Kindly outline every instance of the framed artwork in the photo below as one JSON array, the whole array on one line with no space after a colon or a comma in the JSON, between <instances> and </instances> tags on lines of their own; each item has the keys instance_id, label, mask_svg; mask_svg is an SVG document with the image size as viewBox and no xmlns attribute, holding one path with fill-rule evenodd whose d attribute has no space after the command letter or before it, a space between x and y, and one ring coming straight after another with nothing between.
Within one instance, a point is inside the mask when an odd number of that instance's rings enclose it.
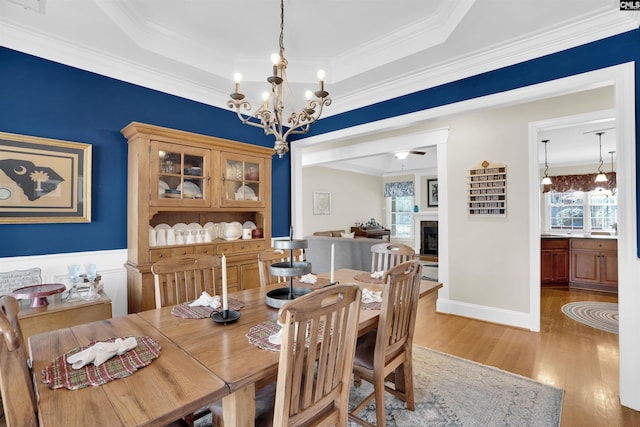
<instances>
[{"instance_id":1,"label":"framed artwork","mask_svg":"<svg viewBox=\"0 0 640 427\"><path fill-rule=\"evenodd\" d=\"M438 207L438 183L437 179L427 179L427 207Z\"/></svg>"},{"instance_id":2,"label":"framed artwork","mask_svg":"<svg viewBox=\"0 0 640 427\"><path fill-rule=\"evenodd\" d=\"M313 192L313 215L327 215L331 214L331 193L327 192Z\"/></svg>"},{"instance_id":3,"label":"framed artwork","mask_svg":"<svg viewBox=\"0 0 640 427\"><path fill-rule=\"evenodd\" d=\"M91 170L92 146L88 144L6 133L0 132L0 223L43 223L66 222L91 222Z\"/></svg>"}]
</instances>

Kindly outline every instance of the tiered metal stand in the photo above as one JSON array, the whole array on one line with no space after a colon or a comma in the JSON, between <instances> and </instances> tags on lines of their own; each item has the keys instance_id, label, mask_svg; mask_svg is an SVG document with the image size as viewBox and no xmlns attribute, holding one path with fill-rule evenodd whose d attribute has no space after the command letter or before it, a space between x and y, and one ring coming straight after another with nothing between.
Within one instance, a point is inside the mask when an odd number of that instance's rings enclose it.
<instances>
[{"instance_id":1,"label":"tiered metal stand","mask_svg":"<svg viewBox=\"0 0 640 427\"><path fill-rule=\"evenodd\" d=\"M274 248L289 251L289 261L275 263L270 266L270 271L271 275L282 277L289 277L289 287L275 289L268 292L266 296L266 302L268 306L275 308L280 308L289 301L312 291L308 288L293 287L293 276L301 276L310 273L312 268L311 263L304 261L294 261L293 251L297 249L306 249L308 244L307 240L297 240L291 239L289 240L278 240L274 241Z\"/></svg>"}]
</instances>

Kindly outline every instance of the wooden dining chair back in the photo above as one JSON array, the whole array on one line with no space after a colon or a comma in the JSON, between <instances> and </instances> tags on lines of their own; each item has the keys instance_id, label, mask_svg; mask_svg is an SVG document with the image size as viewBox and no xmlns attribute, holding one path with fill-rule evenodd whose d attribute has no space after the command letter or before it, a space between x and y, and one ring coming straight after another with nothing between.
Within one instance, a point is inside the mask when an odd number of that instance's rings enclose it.
<instances>
[{"instance_id":1,"label":"wooden dining chair back","mask_svg":"<svg viewBox=\"0 0 640 427\"><path fill-rule=\"evenodd\" d=\"M382 271L386 271L400 264L414 259L415 252L410 246L402 244L395 244L386 242L388 243L382 243L371 246L372 258L372 272Z\"/></svg>"},{"instance_id":2,"label":"wooden dining chair back","mask_svg":"<svg viewBox=\"0 0 640 427\"><path fill-rule=\"evenodd\" d=\"M288 250L271 248L258 253L258 263L260 282L261 288L271 284L280 284L288 282L289 278L284 276L275 276L271 274L269 267L275 263L286 262L290 261L291 255L293 255L293 261L304 261L304 251L301 249L297 249L293 250L293 254Z\"/></svg>"},{"instance_id":3,"label":"wooden dining chair back","mask_svg":"<svg viewBox=\"0 0 640 427\"><path fill-rule=\"evenodd\" d=\"M354 364L354 382L357 387L362 379L374 384L374 391L352 410L350 419L364 425L372 425L356 416L371 400L375 399L377 426L385 426L385 412L384 395L386 391L404 400L407 409L414 410L412 363L412 347L420 288L422 265L416 261L410 261L398 265L387 271L384 277L385 285L380 316L377 330L370 331L358 339ZM392 382L394 387L385 383L385 379Z\"/></svg>"},{"instance_id":4,"label":"wooden dining chair back","mask_svg":"<svg viewBox=\"0 0 640 427\"><path fill-rule=\"evenodd\" d=\"M30 369L27 363L22 336L18 321L19 304L15 298L10 296L2 296L0 300L0 332L3 336L0 340L0 390L5 420L7 427L38 427L37 406Z\"/></svg>"},{"instance_id":5,"label":"wooden dining chair back","mask_svg":"<svg viewBox=\"0 0 640 427\"><path fill-rule=\"evenodd\" d=\"M335 285L318 290L289 302L280 309L278 319L283 326L276 390L274 421L274 426L323 425L347 426L348 418L348 405L350 382L354 353L358 330L358 321L361 304L361 289L354 285Z\"/></svg>"},{"instance_id":6,"label":"wooden dining chair back","mask_svg":"<svg viewBox=\"0 0 640 427\"><path fill-rule=\"evenodd\" d=\"M178 256L158 261L152 265L151 270L154 275L156 308L183 303L194 300L200 297L204 291L213 296L217 294L217 279L221 274L221 258L217 256L193 254L195 255Z\"/></svg>"}]
</instances>

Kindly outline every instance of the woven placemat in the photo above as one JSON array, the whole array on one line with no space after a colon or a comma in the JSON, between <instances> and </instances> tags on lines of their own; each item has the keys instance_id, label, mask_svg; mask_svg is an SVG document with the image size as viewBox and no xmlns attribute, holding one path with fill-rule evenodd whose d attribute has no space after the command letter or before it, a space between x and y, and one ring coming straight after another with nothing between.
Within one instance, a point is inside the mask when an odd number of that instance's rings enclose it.
<instances>
[{"instance_id":1,"label":"woven placemat","mask_svg":"<svg viewBox=\"0 0 640 427\"><path fill-rule=\"evenodd\" d=\"M383 279L379 279L371 277L371 273L360 273L356 275L355 274L354 279L360 282L366 283L377 284L384 284Z\"/></svg>"},{"instance_id":2,"label":"woven placemat","mask_svg":"<svg viewBox=\"0 0 640 427\"><path fill-rule=\"evenodd\" d=\"M250 343L262 349L273 351L280 351L280 344L273 344L268 340L269 336L279 332L281 328L275 320L269 320L260 323L254 326L247 332L246 336Z\"/></svg>"},{"instance_id":3,"label":"woven placemat","mask_svg":"<svg viewBox=\"0 0 640 427\"><path fill-rule=\"evenodd\" d=\"M296 287L300 287L309 288L315 290L320 289L326 287L330 285L330 279L326 278L317 277L317 279L316 283L312 284L303 282L298 279L294 279L293 282L293 286Z\"/></svg>"},{"instance_id":4,"label":"woven placemat","mask_svg":"<svg viewBox=\"0 0 640 427\"><path fill-rule=\"evenodd\" d=\"M48 385L51 389L66 388L70 390L75 390L90 386L98 386L119 378L127 377L143 367L148 365L159 356L161 347L154 339L144 335L144 337L135 337L138 344L135 348L119 356L117 355L97 367L91 363L79 369L73 369L67 361L67 357L84 350L93 345L98 341L93 341L86 346L78 347L55 359L52 364L41 370L42 382ZM114 342L116 338L112 338L104 342Z\"/></svg>"},{"instance_id":5,"label":"woven placemat","mask_svg":"<svg viewBox=\"0 0 640 427\"><path fill-rule=\"evenodd\" d=\"M188 302L174 306L171 311L174 316L186 319L194 319L209 318L214 309L212 307L206 306L202 306L190 307ZM239 311L245 305L243 301L233 298L227 298L229 310Z\"/></svg>"}]
</instances>

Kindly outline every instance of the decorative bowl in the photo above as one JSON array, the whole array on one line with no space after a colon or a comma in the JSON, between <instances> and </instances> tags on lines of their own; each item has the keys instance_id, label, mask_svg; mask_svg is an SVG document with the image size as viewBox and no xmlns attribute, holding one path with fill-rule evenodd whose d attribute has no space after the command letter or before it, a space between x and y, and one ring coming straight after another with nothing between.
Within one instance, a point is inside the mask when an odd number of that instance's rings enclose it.
<instances>
[{"instance_id":1,"label":"decorative bowl","mask_svg":"<svg viewBox=\"0 0 640 427\"><path fill-rule=\"evenodd\" d=\"M242 236L243 232L243 228L241 223L236 221L234 221L226 224L224 228L223 235L225 240L234 240L238 239Z\"/></svg>"}]
</instances>

